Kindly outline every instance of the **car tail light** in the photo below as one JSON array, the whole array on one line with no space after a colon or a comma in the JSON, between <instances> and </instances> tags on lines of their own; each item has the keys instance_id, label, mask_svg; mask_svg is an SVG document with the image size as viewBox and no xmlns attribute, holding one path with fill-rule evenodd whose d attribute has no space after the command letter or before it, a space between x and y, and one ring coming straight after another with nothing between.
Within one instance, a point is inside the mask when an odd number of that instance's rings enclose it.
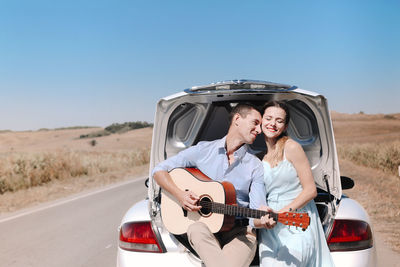
<instances>
[{"instance_id":1,"label":"car tail light","mask_svg":"<svg viewBox=\"0 0 400 267\"><path fill-rule=\"evenodd\" d=\"M330 251L349 251L360 250L370 248L373 246L373 239L371 229L368 223L363 221L355 220L335 220L334 223L333 228L328 239L328 244Z\"/></svg>"},{"instance_id":2,"label":"car tail light","mask_svg":"<svg viewBox=\"0 0 400 267\"><path fill-rule=\"evenodd\" d=\"M120 230L119 243L119 247L125 250L134 251L147 252L162 253L163 251L157 238L155 233L152 228L151 222L147 221L145 222L131 222L123 224Z\"/></svg>"}]
</instances>

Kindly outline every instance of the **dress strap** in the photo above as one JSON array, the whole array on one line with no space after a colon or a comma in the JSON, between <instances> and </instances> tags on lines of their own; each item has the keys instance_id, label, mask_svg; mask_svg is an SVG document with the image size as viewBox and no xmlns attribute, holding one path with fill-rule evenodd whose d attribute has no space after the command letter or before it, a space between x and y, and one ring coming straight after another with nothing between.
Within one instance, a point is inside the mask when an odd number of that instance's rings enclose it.
<instances>
[{"instance_id":1,"label":"dress strap","mask_svg":"<svg viewBox=\"0 0 400 267\"><path fill-rule=\"evenodd\" d=\"M288 159L286 157L285 148L286 144L289 139L290 138L287 138L284 143L283 146L282 150L283 148L283 157L282 159L283 161Z\"/></svg>"}]
</instances>

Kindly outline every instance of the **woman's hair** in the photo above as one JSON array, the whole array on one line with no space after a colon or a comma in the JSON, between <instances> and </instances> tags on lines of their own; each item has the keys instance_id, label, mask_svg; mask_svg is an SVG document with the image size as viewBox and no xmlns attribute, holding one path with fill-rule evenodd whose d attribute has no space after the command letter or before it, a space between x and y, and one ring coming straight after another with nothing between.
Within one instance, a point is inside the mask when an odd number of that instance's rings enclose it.
<instances>
[{"instance_id":1,"label":"woman's hair","mask_svg":"<svg viewBox=\"0 0 400 267\"><path fill-rule=\"evenodd\" d=\"M268 154L268 151L265 152L269 155L266 155L266 160L270 163L271 167L272 167L276 166L279 162L283 160L284 151L284 147L286 142L289 138L287 135L287 128L278 138L278 140L276 144L277 148L273 153ZM270 107L276 107L280 108L284 110L286 114L285 119L285 126L288 126L290 119L290 115L288 106L286 103L279 101L268 101L263 107L262 111L265 113L265 110Z\"/></svg>"}]
</instances>

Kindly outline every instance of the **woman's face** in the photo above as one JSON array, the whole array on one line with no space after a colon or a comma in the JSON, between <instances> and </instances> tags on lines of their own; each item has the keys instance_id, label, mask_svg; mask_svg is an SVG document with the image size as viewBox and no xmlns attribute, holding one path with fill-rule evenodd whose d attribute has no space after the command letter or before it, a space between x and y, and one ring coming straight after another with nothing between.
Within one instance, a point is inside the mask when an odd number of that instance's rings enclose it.
<instances>
[{"instance_id":1,"label":"woman's face","mask_svg":"<svg viewBox=\"0 0 400 267\"><path fill-rule=\"evenodd\" d=\"M272 106L273 107L268 107L264 112L262 120L262 130L264 134L267 138L276 138L280 136L286 129L287 127L285 123L286 116L286 112L281 108Z\"/></svg>"}]
</instances>

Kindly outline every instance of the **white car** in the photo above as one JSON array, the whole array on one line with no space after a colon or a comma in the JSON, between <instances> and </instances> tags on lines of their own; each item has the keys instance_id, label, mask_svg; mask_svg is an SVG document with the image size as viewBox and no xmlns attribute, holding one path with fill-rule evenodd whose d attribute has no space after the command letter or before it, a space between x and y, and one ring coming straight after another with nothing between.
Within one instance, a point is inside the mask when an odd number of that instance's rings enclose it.
<instances>
[{"instance_id":1,"label":"white car","mask_svg":"<svg viewBox=\"0 0 400 267\"><path fill-rule=\"evenodd\" d=\"M370 220L365 210L355 201L343 195L342 190L352 188L354 184L350 178L340 176L337 154L331 121L326 98L319 94L303 90L293 86L262 81L242 80L234 80L193 87L171 96L163 98L157 103L151 151L150 172L158 163L203 140L213 140L223 137L227 132L229 124L228 115L232 108L239 102L249 102L261 106L269 100L285 100L290 107L291 118L288 133L295 140L301 144L309 160L319 195L315 199L330 250L336 266L347 267L376 266L376 252ZM151 177L147 180L148 198L133 205L123 217L119 230L119 245L116 265L120 267L139 266L205 266L182 237L170 234L164 227L160 212L161 195L159 187ZM253 151L266 151L263 136L259 135L252 146ZM258 255L257 253L251 266L258 266Z\"/></svg>"}]
</instances>

